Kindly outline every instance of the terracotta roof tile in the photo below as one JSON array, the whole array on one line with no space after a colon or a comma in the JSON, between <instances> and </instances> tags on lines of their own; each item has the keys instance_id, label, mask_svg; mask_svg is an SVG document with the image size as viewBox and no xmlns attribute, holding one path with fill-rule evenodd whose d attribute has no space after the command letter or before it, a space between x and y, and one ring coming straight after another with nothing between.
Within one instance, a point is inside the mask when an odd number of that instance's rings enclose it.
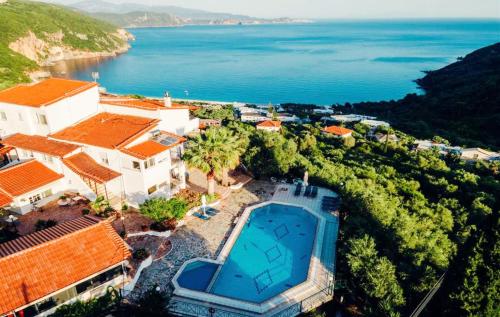
<instances>
[{"instance_id":1,"label":"terracotta roof tile","mask_svg":"<svg viewBox=\"0 0 500 317\"><path fill-rule=\"evenodd\" d=\"M162 100L146 98L142 99L120 96L107 96L101 98L100 102L107 105L118 106L148 110L156 111L157 110L164 110L181 109L196 110L200 108L195 106L189 105L185 105L177 103L172 103L172 107L165 107L164 103Z\"/></svg>"},{"instance_id":2,"label":"terracotta roof tile","mask_svg":"<svg viewBox=\"0 0 500 317\"><path fill-rule=\"evenodd\" d=\"M51 140L46 137L34 135L15 134L3 140L6 145L14 146L14 147L28 150L47 154L58 157L63 157L68 154L79 148L79 146L72 144Z\"/></svg>"},{"instance_id":3,"label":"terracotta roof tile","mask_svg":"<svg viewBox=\"0 0 500 317\"><path fill-rule=\"evenodd\" d=\"M96 86L96 83L56 78L51 78L35 84L23 84L1 91L0 92L0 102L8 103L33 107L39 107L49 105L65 98L72 96Z\"/></svg>"},{"instance_id":4,"label":"terracotta roof tile","mask_svg":"<svg viewBox=\"0 0 500 317\"><path fill-rule=\"evenodd\" d=\"M343 127L337 126L331 126L324 128L324 130L325 132L341 136L349 134L353 132L352 130Z\"/></svg>"},{"instance_id":5,"label":"terracotta roof tile","mask_svg":"<svg viewBox=\"0 0 500 317\"><path fill-rule=\"evenodd\" d=\"M8 194L4 192L0 189L0 207L3 207L9 205L13 201L12 197Z\"/></svg>"},{"instance_id":6,"label":"terracotta roof tile","mask_svg":"<svg viewBox=\"0 0 500 317\"><path fill-rule=\"evenodd\" d=\"M165 131L161 131L159 135L153 140L148 140L139 144L133 146L129 148L123 148L119 149L124 153L135 157L143 160L156 155L162 152L172 148L186 141L187 139L181 136ZM164 137L174 140L166 143L161 143Z\"/></svg>"},{"instance_id":7,"label":"terracotta roof tile","mask_svg":"<svg viewBox=\"0 0 500 317\"><path fill-rule=\"evenodd\" d=\"M85 216L56 226L0 245L0 250L5 250L0 257L0 310L0 315L5 314L38 300L59 290L119 264L129 257L130 253L125 244L107 221L98 222L93 218Z\"/></svg>"},{"instance_id":8,"label":"terracotta roof tile","mask_svg":"<svg viewBox=\"0 0 500 317\"><path fill-rule=\"evenodd\" d=\"M122 148L121 150L122 152L140 159L143 160L161 153L162 152L168 150L170 147L161 144L151 140L149 140L133 146L129 148Z\"/></svg>"},{"instance_id":9,"label":"terracotta roof tile","mask_svg":"<svg viewBox=\"0 0 500 317\"><path fill-rule=\"evenodd\" d=\"M41 163L35 160L24 162L2 170L0 170L0 188L6 193L14 197L30 192L40 187L51 183L63 178L63 175L56 173Z\"/></svg>"},{"instance_id":10,"label":"terracotta roof tile","mask_svg":"<svg viewBox=\"0 0 500 317\"><path fill-rule=\"evenodd\" d=\"M79 175L89 178L99 183L105 183L114 179L120 176L121 174L111 169L99 164L93 159L85 153L82 152L64 159L63 158L63 162L66 166Z\"/></svg>"},{"instance_id":11,"label":"terracotta roof tile","mask_svg":"<svg viewBox=\"0 0 500 317\"><path fill-rule=\"evenodd\" d=\"M267 120L262 122L257 125L259 127L281 127L281 122L279 121Z\"/></svg>"},{"instance_id":12,"label":"terracotta roof tile","mask_svg":"<svg viewBox=\"0 0 500 317\"><path fill-rule=\"evenodd\" d=\"M134 116L114 114L110 113L100 113L86 120L69 127L50 136L51 138L55 139L113 149L127 144L131 142L156 126L159 120Z\"/></svg>"}]
</instances>

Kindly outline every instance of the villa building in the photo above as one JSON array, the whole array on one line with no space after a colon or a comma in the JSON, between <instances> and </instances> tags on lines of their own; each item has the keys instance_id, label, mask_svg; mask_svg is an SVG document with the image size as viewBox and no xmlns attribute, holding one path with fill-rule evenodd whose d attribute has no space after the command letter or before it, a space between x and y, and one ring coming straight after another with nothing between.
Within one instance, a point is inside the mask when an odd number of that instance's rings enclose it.
<instances>
[{"instance_id":1,"label":"villa building","mask_svg":"<svg viewBox=\"0 0 500 317\"><path fill-rule=\"evenodd\" d=\"M465 160L475 161L479 160L490 161L500 161L500 153L489 151L479 148L467 148L461 150L461 158Z\"/></svg>"},{"instance_id":2,"label":"villa building","mask_svg":"<svg viewBox=\"0 0 500 317\"><path fill-rule=\"evenodd\" d=\"M323 129L323 133L336 136L336 137L345 138L352 136L352 130L343 127L337 126L328 126Z\"/></svg>"},{"instance_id":3,"label":"villa building","mask_svg":"<svg viewBox=\"0 0 500 317\"><path fill-rule=\"evenodd\" d=\"M258 130L262 130L270 132L279 132L281 129L281 123L280 121L266 120L256 125L256 127Z\"/></svg>"},{"instance_id":4,"label":"villa building","mask_svg":"<svg viewBox=\"0 0 500 317\"><path fill-rule=\"evenodd\" d=\"M130 255L129 249L109 223L90 216L84 216L26 236L4 243L0 245L0 304L0 316L18 317L49 316L61 305L66 304L79 300L86 300L104 294L110 287L121 289L128 280L125 266Z\"/></svg>"},{"instance_id":5,"label":"villa building","mask_svg":"<svg viewBox=\"0 0 500 317\"><path fill-rule=\"evenodd\" d=\"M13 211L27 213L35 201L42 205L44 198L50 199L64 191L74 191L91 199L103 195L117 209L124 200L134 206L151 197L157 196L170 197L185 186L185 167L181 159L185 135L199 128L199 119L190 117L189 106L174 103L167 93L163 100L141 99L108 95L100 97L98 87L95 83L53 78L34 84L17 86L0 92L0 136L4 147L0 149L3 160L3 168L8 172L29 161L35 161L37 170L44 168L60 176L57 182L49 184L36 184L29 178L22 182L29 184L29 193L11 193L0 183L0 192ZM34 200L24 196L36 193Z\"/></svg>"}]
</instances>

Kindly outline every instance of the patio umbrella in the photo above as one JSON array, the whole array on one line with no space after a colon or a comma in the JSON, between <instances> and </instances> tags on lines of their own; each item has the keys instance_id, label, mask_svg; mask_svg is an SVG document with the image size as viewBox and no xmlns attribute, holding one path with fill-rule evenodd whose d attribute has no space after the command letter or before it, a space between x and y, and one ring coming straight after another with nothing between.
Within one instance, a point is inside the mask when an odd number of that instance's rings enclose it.
<instances>
[{"instance_id":1,"label":"patio umbrella","mask_svg":"<svg viewBox=\"0 0 500 317\"><path fill-rule=\"evenodd\" d=\"M307 171L304 173L304 176L303 181L305 186L309 185L308 184L308 179L309 175Z\"/></svg>"},{"instance_id":2,"label":"patio umbrella","mask_svg":"<svg viewBox=\"0 0 500 317\"><path fill-rule=\"evenodd\" d=\"M206 204L207 202L205 194L204 196L203 194L201 198L202 208L203 216L206 216L205 209L206 211Z\"/></svg>"}]
</instances>

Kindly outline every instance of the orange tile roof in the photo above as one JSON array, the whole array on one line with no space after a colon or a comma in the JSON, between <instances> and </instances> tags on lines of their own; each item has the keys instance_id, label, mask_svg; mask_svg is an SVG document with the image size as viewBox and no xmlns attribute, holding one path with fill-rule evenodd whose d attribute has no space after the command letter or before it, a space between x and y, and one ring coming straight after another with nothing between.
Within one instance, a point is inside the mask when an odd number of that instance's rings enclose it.
<instances>
[{"instance_id":1,"label":"orange tile roof","mask_svg":"<svg viewBox=\"0 0 500 317\"><path fill-rule=\"evenodd\" d=\"M56 173L41 163L35 160L24 162L2 170L0 170L0 188L8 194L14 197L30 192L40 187L51 183L63 178L63 175Z\"/></svg>"},{"instance_id":2,"label":"orange tile roof","mask_svg":"<svg viewBox=\"0 0 500 317\"><path fill-rule=\"evenodd\" d=\"M93 159L85 153L82 152L64 159L63 158L63 163L69 168L76 173L81 176L89 178L99 183L105 183L114 179L120 176L121 174L111 169L99 164Z\"/></svg>"},{"instance_id":3,"label":"orange tile roof","mask_svg":"<svg viewBox=\"0 0 500 317\"><path fill-rule=\"evenodd\" d=\"M259 127L271 127L275 128L277 127L281 127L281 122L279 121L267 120L262 122L257 125Z\"/></svg>"},{"instance_id":4,"label":"orange tile roof","mask_svg":"<svg viewBox=\"0 0 500 317\"><path fill-rule=\"evenodd\" d=\"M12 204L13 198L11 196L4 192L0 189L0 207L3 207L9 205L11 202Z\"/></svg>"},{"instance_id":5,"label":"orange tile roof","mask_svg":"<svg viewBox=\"0 0 500 317\"><path fill-rule=\"evenodd\" d=\"M87 82L72 80L57 78L51 78L40 82L27 85L25 84L19 85L0 91L0 102L33 107L39 107L49 105L63 99L78 94L98 85L92 82Z\"/></svg>"},{"instance_id":6,"label":"orange tile roof","mask_svg":"<svg viewBox=\"0 0 500 317\"><path fill-rule=\"evenodd\" d=\"M85 216L17 239L0 245L0 300L0 315L7 314L29 304L98 273L118 265L131 256L130 252L123 241L108 222Z\"/></svg>"},{"instance_id":7,"label":"orange tile roof","mask_svg":"<svg viewBox=\"0 0 500 317\"><path fill-rule=\"evenodd\" d=\"M145 98L141 99L134 98L128 97L117 97L107 96L101 98L100 102L104 104L118 106L134 108L145 110L164 110L181 109L196 110L200 108L190 105L185 105L177 103L173 103L171 108L165 106L163 100Z\"/></svg>"},{"instance_id":8,"label":"orange tile roof","mask_svg":"<svg viewBox=\"0 0 500 317\"><path fill-rule=\"evenodd\" d=\"M149 158L169 149L174 147L186 141L186 138L165 131L161 131L160 135L163 135L177 139L176 141L172 143L167 145L163 144L156 140L148 140L139 144L133 146L129 148L122 148L121 151L126 154L133 156L142 160Z\"/></svg>"},{"instance_id":9,"label":"orange tile roof","mask_svg":"<svg viewBox=\"0 0 500 317\"><path fill-rule=\"evenodd\" d=\"M127 144L131 142L156 126L159 120L134 116L114 114L110 113L100 113L86 120L69 127L50 136L51 138L55 139L96 146L105 148L114 149Z\"/></svg>"},{"instance_id":10,"label":"orange tile roof","mask_svg":"<svg viewBox=\"0 0 500 317\"><path fill-rule=\"evenodd\" d=\"M121 150L122 152L143 160L161 153L169 149L170 147L161 144L157 142L150 140L146 141L136 145L129 148L122 148Z\"/></svg>"},{"instance_id":11,"label":"orange tile roof","mask_svg":"<svg viewBox=\"0 0 500 317\"><path fill-rule=\"evenodd\" d=\"M79 148L79 146L72 144L51 140L46 137L35 135L26 135L18 133L7 138L3 140L4 143L14 147L28 150L47 154L58 157L63 157L68 154Z\"/></svg>"},{"instance_id":12,"label":"orange tile roof","mask_svg":"<svg viewBox=\"0 0 500 317\"><path fill-rule=\"evenodd\" d=\"M353 131L349 129L343 127L337 126L331 126L323 128L323 131L337 135L341 136L344 135L352 133Z\"/></svg>"}]
</instances>

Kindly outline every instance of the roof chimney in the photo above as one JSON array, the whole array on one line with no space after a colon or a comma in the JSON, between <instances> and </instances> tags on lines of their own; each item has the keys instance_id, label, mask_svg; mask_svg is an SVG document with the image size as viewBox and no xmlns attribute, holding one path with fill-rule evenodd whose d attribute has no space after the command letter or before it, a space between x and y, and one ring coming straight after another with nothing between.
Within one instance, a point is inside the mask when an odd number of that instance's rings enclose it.
<instances>
[{"instance_id":1,"label":"roof chimney","mask_svg":"<svg viewBox=\"0 0 500 317\"><path fill-rule=\"evenodd\" d=\"M168 108L171 108L172 106L172 99L168 91L164 93L164 106Z\"/></svg>"}]
</instances>

